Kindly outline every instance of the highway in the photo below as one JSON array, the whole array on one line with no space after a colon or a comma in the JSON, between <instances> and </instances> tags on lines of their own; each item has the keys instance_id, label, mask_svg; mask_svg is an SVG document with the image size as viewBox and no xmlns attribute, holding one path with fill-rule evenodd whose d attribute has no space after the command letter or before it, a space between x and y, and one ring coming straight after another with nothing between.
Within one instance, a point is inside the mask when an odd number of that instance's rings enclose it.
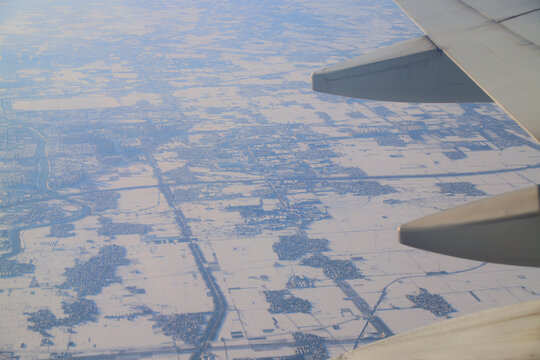
<instances>
[{"instance_id":1,"label":"highway","mask_svg":"<svg viewBox=\"0 0 540 360\"><path fill-rule=\"evenodd\" d=\"M168 204L173 210L175 215L175 219L181 230L184 240L189 241L192 254L196 262L198 269L202 275L213 299L214 311L204 331L203 337L193 352L190 358L193 360L198 360L208 347L210 342L216 337L219 329L225 317L227 305L224 297L211 272L205 265L204 257L195 239L192 238L192 234L181 211L177 208L172 194L168 185L164 183L160 168L156 164L155 160L146 146L143 146L145 155L147 160L152 167L158 182L158 186L165 197Z\"/></svg>"},{"instance_id":2,"label":"highway","mask_svg":"<svg viewBox=\"0 0 540 360\"><path fill-rule=\"evenodd\" d=\"M193 346L181 348L174 346L164 346L162 347L150 347L137 350L125 349L119 349L114 351L102 352L90 355L86 351L80 355L75 352L70 352L71 358L92 360L103 359L129 359L150 357L156 355L191 354L190 358L195 359L193 356L199 348ZM247 344L245 342L241 343L224 343L226 344L217 343L211 347L213 351L238 350L243 350L268 351L286 348L295 349L297 344L293 341L279 340L277 341L251 342ZM329 339L325 340L325 345L353 345L357 339L349 338L344 339ZM366 344L374 341L374 339L369 339L361 342Z\"/></svg>"},{"instance_id":3,"label":"highway","mask_svg":"<svg viewBox=\"0 0 540 360\"><path fill-rule=\"evenodd\" d=\"M283 181L358 181L381 180L394 180L409 179L432 178L465 177L471 177L481 175L486 175L499 174L523 171L535 169L540 169L540 162L539 164L529 165L510 168L487 170L444 173L408 174L378 175L366 175L361 177L355 176L335 176L331 177L325 176L306 177L302 176L285 176L272 178L271 180L274 184ZM168 190L168 186L179 185L236 184L256 184L270 180L261 177L257 179L235 179L213 180L180 181L172 182L163 182L163 185L143 185L113 188L101 190L82 191L82 192L63 195L52 195L36 198L23 200L13 203L0 205L0 209L4 209L19 205L31 203L37 203L54 199L64 199L99 192L123 191L158 187L164 190L164 195Z\"/></svg>"}]
</instances>

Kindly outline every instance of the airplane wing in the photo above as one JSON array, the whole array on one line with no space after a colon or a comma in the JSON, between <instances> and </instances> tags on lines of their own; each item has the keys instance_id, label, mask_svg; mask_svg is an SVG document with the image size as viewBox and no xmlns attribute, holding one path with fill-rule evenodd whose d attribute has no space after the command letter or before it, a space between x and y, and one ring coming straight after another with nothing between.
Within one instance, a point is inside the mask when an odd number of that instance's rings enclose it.
<instances>
[{"instance_id":1,"label":"airplane wing","mask_svg":"<svg viewBox=\"0 0 540 360\"><path fill-rule=\"evenodd\" d=\"M395 0L427 35L392 45L312 73L312 85L314 90L338 95L379 100L413 102L476 102L495 101L538 141L540 140L540 0ZM538 186L487 199L411 222L400 227L400 241L407 245L444 254L484 261L526 266L540 266L540 204Z\"/></svg>"},{"instance_id":2,"label":"airplane wing","mask_svg":"<svg viewBox=\"0 0 540 360\"><path fill-rule=\"evenodd\" d=\"M523 189L476 201L415 220L401 226L399 230L401 243L425 250L448 255L488 262L525 266L540 267L540 186L535 186L530 188Z\"/></svg>"},{"instance_id":3,"label":"airplane wing","mask_svg":"<svg viewBox=\"0 0 540 360\"><path fill-rule=\"evenodd\" d=\"M436 323L425 327L387 338L365 346L354 351L340 355L334 360L438 360L449 359L472 360L514 359L516 360L537 359L540 353L540 300L536 300L488 310Z\"/></svg>"},{"instance_id":4,"label":"airplane wing","mask_svg":"<svg viewBox=\"0 0 540 360\"><path fill-rule=\"evenodd\" d=\"M540 1L536 0L395 0L428 36L403 42L316 72L312 76L314 90L340 95L372 99L414 102L477 102L494 100L503 108L527 131L536 139L540 139Z\"/></svg>"},{"instance_id":5,"label":"airplane wing","mask_svg":"<svg viewBox=\"0 0 540 360\"><path fill-rule=\"evenodd\" d=\"M540 0L395 0L426 34L422 37L389 46L313 73L312 84L314 90L339 95L369 99L412 102L472 102L495 101L539 142L540 136ZM413 221L400 227L400 240L403 244L443 254L491 262L540 267L540 186L535 186L479 201ZM540 300L487 311L445 321L382 340L338 357L337 360L378 359L525 359L540 358Z\"/></svg>"},{"instance_id":6,"label":"airplane wing","mask_svg":"<svg viewBox=\"0 0 540 360\"><path fill-rule=\"evenodd\" d=\"M404 10L442 51L451 59L481 88L496 102L501 106L536 139L540 138L540 0L449 0L443 1L421 0L397 0L398 5Z\"/></svg>"}]
</instances>

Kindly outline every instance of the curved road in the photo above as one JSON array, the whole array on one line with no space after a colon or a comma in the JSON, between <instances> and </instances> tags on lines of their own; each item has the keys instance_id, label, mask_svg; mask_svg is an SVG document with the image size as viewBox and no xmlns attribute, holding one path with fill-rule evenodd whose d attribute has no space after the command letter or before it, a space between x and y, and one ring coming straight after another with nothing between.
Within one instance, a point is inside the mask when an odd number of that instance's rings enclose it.
<instances>
[{"instance_id":1,"label":"curved road","mask_svg":"<svg viewBox=\"0 0 540 360\"><path fill-rule=\"evenodd\" d=\"M404 276L397 278L393 280L383 287L381 294L370 315L358 337L353 348L356 349L370 321L373 317L378 307L386 295L387 289L392 285L401 280L408 279L425 277L434 276L446 276L461 273L472 271L482 267L488 264L484 262L478 265L468 268L451 272L444 273L430 274L412 275Z\"/></svg>"}]
</instances>

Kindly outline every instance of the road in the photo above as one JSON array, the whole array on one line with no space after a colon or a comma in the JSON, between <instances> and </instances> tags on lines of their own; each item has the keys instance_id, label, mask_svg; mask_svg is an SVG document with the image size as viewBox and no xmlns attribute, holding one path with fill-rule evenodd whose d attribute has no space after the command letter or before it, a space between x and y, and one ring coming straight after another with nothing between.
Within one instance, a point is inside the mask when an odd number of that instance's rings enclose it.
<instances>
[{"instance_id":1,"label":"road","mask_svg":"<svg viewBox=\"0 0 540 360\"><path fill-rule=\"evenodd\" d=\"M379 338L384 338L393 335L393 333L380 318L374 316L374 310L372 310L365 300L360 297L356 292L346 281L340 280L335 280L336 285L339 287L362 313L367 320L367 321L360 335L363 336L364 330L370 322L377 331Z\"/></svg>"},{"instance_id":2,"label":"road","mask_svg":"<svg viewBox=\"0 0 540 360\"><path fill-rule=\"evenodd\" d=\"M467 177L482 175L486 175L508 173L536 169L540 169L540 162L539 164L523 166L511 168L475 171L444 173L412 174L380 175L367 175L362 177L348 176L322 177L301 177L297 176L281 177L272 178L271 180L274 184L282 181L292 181L296 180L307 181L358 181L381 180L392 180L430 178ZM65 199L97 192L123 191L158 187L165 189L173 185L199 185L222 184L255 184L270 181L264 178L256 179L237 179L215 180L199 180L191 181L165 182L161 185L143 185L127 187L121 187L102 190L95 190L63 195L52 195L20 201L15 203L1 205L0 208L4 209L24 204L33 203L37 203L54 199Z\"/></svg>"},{"instance_id":3,"label":"road","mask_svg":"<svg viewBox=\"0 0 540 360\"><path fill-rule=\"evenodd\" d=\"M210 341L214 340L221 326L226 314L226 301L210 270L205 265L204 257L195 239L192 238L192 234L181 211L177 208L172 194L168 185L163 180L161 171L151 153L147 147L143 146L145 155L148 162L152 167L158 182L158 186L165 197L168 204L174 212L176 221L181 230L184 240L189 241L192 254L196 262L198 269L202 275L213 299L214 311L205 329L202 339L195 349L190 358L193 360L199 359L208 347Z\"/></svg>"},{"instance_id":4,"label":"road","mask_svg":"<svg viewBox=\"0 0 540 360\"><path fill-rule=\"evenodd\" d=\"M106 359L128 359L152 357L157 355L192 354L198 349L195 347L186 347L181 349L175 346L169 346L167 347L151 347L144 349L135 350L125 349L91 355L79 355L75 352L69 352L72 358L89 360ZM276 350L286 348L293 349L297 347L295 341L287 341L281 340L279 341L267 341L259 343L240 343L227 343L223 345L217 343L212 346L212 350L218 351L233 350L248 350L263 351ZM338 339L334 340L330 339L325 340L325 345L339 345L344 344L351 345L355 343L357 339L349 338L344 339ZM363 343L369 343L374 340L368 340Z\"/></svg>"},{"instance_id":5,"label":"road","mask_svg":"<svg viewBox=\"0 0 540 360\"><path fill-rule=\"evenodd\" d=\"M407 279L426 277L433 276L446 276L461 273L472 271L480 268L486 265L486 263L482 263L472 267L454 271L452 272L443 272L404 276L394 279L384 286L382 290L379 298L372 310L369 318L373 317L379 306L385 297L387 293L388 288L394 284L402 280ZM357 339L353 349L356 349L360 342L369 323L369 321L367 321L364 326Z\"/></svg>"}]
</instances>

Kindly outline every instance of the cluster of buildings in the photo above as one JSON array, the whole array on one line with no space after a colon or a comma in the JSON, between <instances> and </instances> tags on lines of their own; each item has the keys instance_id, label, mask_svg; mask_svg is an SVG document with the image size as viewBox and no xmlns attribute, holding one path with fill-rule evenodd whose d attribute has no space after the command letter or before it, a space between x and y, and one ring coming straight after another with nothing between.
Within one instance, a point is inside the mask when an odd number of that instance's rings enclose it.
<instances>
[{"instance_id":1,"label":"cluster of buildings","mask_svg":"<svg viewBox=\"0 0 540 360\"><path fill-rule=\"evenodd\" d=\"M333 260L319 253L301 261L302 264L309 266L323 269L323 273L329 278L333 280L339 280L356 279L362 277L361 273L354 265L351 260L338 260L340 259Z\"/></svg>"},{"instance_id":2,"label":"cluster of buildings","mask_svg":"<svg viewBox=\"0 0 540 360\"><path fill-rule=\"evenodd\" d=\"M166 336L170 336L174 339L183 341L190 344L197 344L202 340L204 333L204 329L208 321L210 314L202 312L204 313L192 313L168 315L156 315L153 320L155 321L154 328L160 328Z\"/></svg>"},{"instance_id":3,"label":"cluster of buildings","mask_svg":"<svg viewBox=\"0 0 540 360\"><path fill-rule=\"evenodd\" d=\"M33 273L35 269L34 265L30 263L22 263L15 260L9 259L0 259L0 278L15 277L24 274Z\"/></svg>"},{"instance_id":4,"label":"cluster of buildings","mask_svg":"<svg viewBox=\"0 0 540 360\"><path fill-rule=\"evenodd\" d=\"M285 235L279 236L279 242L273 243L273 249L280 260L295 260L309 253L318 253L326 251L329 251L327 239L309 239L306 234L302 233L291 235Z\"/></svg>"},{"instance_id":5,"label":"cluster of buildings","mask_svg":"<svg viewBox=\"0 0 540 360\"><path fill-rule=\"evenodd\" d=\"M83 182L88 179L88 172L81 170L73 171L69 171L65 171L50 178L49 183L51 187L55 189L59 189L70 186L74 186Z\"/></svg>"},{"instance_id":6,"label":"cluster of buildings","mask_svg":"<svg viewBox=\"0 0 540 360\"><path fill-rule=\"evenodd\" d=\"M98 255L91 257L88 261L77 263L72 268L66 268L65 275L67 280L59 287L64 288L71 288L76 291L79 297L84 297L88 295L98 295L104 287L121 280L116 275L116 268L122 265L126 265L130 262L126 257L126 248L115 245L109 245L100 249Z\"/></svg>"},{"instance_id":7,"label":"cluster of buildings","mask_svg":"<svg viewBox=\"0 0 540 360\"><path fill-rule=\"evenodd\" d=\"M121 223L113 222L111 218L100 217L99 220L102 228L98 229L98 235L110 236L132 234L139 234L143 235L148 233L152 229L152 225L143 224L125 223Z\"/></svg>"},{"instance_id":8,"label":"cluster of buildings","mask_svg":"<svg viewBox=\"0 0 540 360\"><path fill-rule=\"evenodd\" d=\"M44 203L40 204L37 204L21 214L16 215L12 218L14 224L37 224L41 223L54 222L61 220L65 215L65 213L58 204L51 204Z\"/></svg>"},{"instance_id":9,"label":"cluster of buildings","mask_svg":"<svg viewBox=\"0 0 540 360\"><path fill-rule=\"evenodd\" d=\"M356 279L361 277L361 274L357 268L353 264L350 260L328 260L323 266L323 273L329 278L333 280L337 280Z\"/></svg>"},{"instance_id":10,"label":"cluster of buildings","mask_svg":"<svg viewBox=\"0 0 540 360\"><path fill-rule=\"evenodd\" d=\"M59 224L55 224L51 225L50 230L49 237L64 238L69 237L74 235L73 231L75 226L71 223L57 223Z\"/></svg>"},{"instance_id":11,"label":"cluster of buildings","mask_svg":"<svg viewBox=\"0 0 540 360\"><path fill-rule=\"evenodd\" d=\"M302 288L311 288L315 287L314 280L307 277L303 275L297 276L299 275L294 275L289 278L289 279L286 285L287 289Z\"/></svg>"},{"instance_id":12,"label":"cluster of buildings","mask_svg":"<svg viewBox=\"0 0 540 360\"><path fill-rule=\"evenodd\" d=\"M293 334L296 344L296 353L306 360L324 360L329 358L329 355L325 345L325 341L324 338L312 334L297 332Z\"/></svg>"},{"instance_id":13,"label":"cluster of buildings","mask_svg":"<svg viewBox=\"0 0 540 360\"><path fill-rule=\"evenodd\" d=\"M435 184L441 189L441 192L450 195L462 194L468 196L483 196L487 194L482 191L477 189L475 185L469 182L451 182L449 183L439 183Z\"/></svg>"},{"instance_id":14,"label":"cluster of buildings","mask_svg":"<svg viewBox=\"0 0 540 360\"><path fill-rule=\"evenodd\" d=\"M269 312L272 313L310 313L312 307L311 303L307 300L299 298L294 296L287 290L278 290L272 291L267 289L264 293L267 301L270 305Z\"/></svg>"},{"instance_id":15,"label":"cluster of buildings","mask_svg":"<svg viewBox=\"0 0 540 360\"><path fill-rule=\"evenodd\" d=\"M36 166L36 152L38 147L31 131L27 129L25 125L13 125L9 123L0 123L0 160L2 163L2 175L0 178L0 189L5 190L11 187L14 193L4 192L0 197L1 203L12 203L17 196L17 192L33 191L35 184L37 175Z\"/></svg>"},{"instance_id":16,"label":"cluster of buildings","mask_svg":"<svg viewBox=\"0 0 540 360\"><path fill-rule=\"evenodd\" d=\"M94 321L97 319L98 311L95 301L79 298L72 302L62 302L62 308L66 317L61 318L57 318L55 314L48 308L44 308L32 313L28 313L28 322L32 323L28 328L43 335L44 339L46 345L52 345L52 341L49 339L53 336L48 331L55 327L64 326L72 327L71 326L84 323L88 321Z\"/></svg>"},{"instance_id":17,"label":"cluster of buildings","mask_svg":"<svg viewBox=\"0 0 540 360\"><path fill-rule=\"evenodd\" d=\"M252 205L232 206L227 208L228 211L238 211L244 219L246 226L256 227L260 230L264 229L273 230L277 230L300 225L305 226L315 221L321 220L330 216L326 210L322 210L318 207L313 205L300 203L289 206L286 204L270 210L264 209L262 205ZM275 191L284 191L278 186L274 186ZM241 232L240 235L246 235ZM282 195L278 194L278 198Z\"/></svg>"},{"instance_id":18,"label":"cluster of buildings","mask_svg":"<svg viewBox=\"0 0 540 360\"><path fill-rule=\"evenodd\" d=\"M92 210L96 212L100 212L105 210L116 209L118 200L120 196L117 192L113 191L109 191L105 192L96 191L86 195L82 197L83 200L90 203Z\"/></svg>"},{"instance_id":19,"label":"cluster of buildings","mask_svg":"<svg viewBox=\"0 0 540 360\"><path fill-rule=\"evenodd\" d=\"M375 196L398 192L394 188L388 185L383 185L376 181L368 181L355 180L351 181L335 181L331 183L331 188L339 194L352 194L362 196Z\"/></svg>"},{"instance_id":20,"label":"cluster of buildings","mask_svg":"<svg viewBox=\"0 0 540 360\"><path fill-rule=\"evenodd\" d=\"M448 314L456 311L443 297L437 294L432 294L426 289L420 287L420 293L416 295L408 295L406 296L408 300L415 304L415 306L429 311L436 316L441 317L445 316Z\"/></svg>"},{"instance_id":21,"label":"cluster of buildings","mask_svg":"<svg viewBox=\"0 0 540 360\"><path fill-rule=\"evenodd\" d=\"M58 320L52 311L48 308L44 308L32 313L26 314L29 315L27 321L34 324L27 326L30 330L41 333L44 337L49 337L51 336L47 331L51 329L56 326L57 326Z\"/></svg>"}]
</instances>

